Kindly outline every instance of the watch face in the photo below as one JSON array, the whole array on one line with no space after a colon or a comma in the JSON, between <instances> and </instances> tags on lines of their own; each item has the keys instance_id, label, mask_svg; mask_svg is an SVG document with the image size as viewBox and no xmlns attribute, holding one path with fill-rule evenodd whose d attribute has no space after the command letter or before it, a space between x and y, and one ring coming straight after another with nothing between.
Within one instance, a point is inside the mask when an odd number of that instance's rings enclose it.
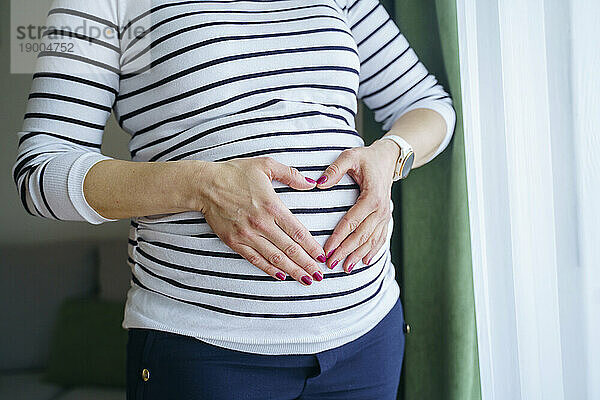
<instances>
[{"instance_id":1,"label":"watch face","mask_svg":"<svg viewBox=\"0 0 600 400\"><path fill-rule=\"evenodd\" d=\"M407 157L402 167L401 176L402 179L406 178L408 175L411 169L414 162L414 152L411 152Z\"/></svg>"}]
</instances>

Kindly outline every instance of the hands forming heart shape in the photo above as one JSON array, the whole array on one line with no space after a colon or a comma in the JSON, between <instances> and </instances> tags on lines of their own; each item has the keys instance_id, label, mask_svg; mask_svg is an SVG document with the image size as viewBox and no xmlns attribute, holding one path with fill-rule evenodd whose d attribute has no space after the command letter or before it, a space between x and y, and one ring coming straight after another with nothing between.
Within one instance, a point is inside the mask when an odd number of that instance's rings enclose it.
<instances>
[{"instance_id":1,"label":"hands forming heart shape","mask_svg":"<svg viewBox=\"0 0 600 400\"><path fill-rule=\"evenodd\" d=\"M386 241L389 220L391 216L390 202L394 168L398 153L396 145L387 141L376 141L370 146L350 148L343 151L317 181L303 176L298 170L280 163L269 157L249 157L205 164L201 175L208 178L198 197L201 201L197 208L203 213L208 223L221 240L248 261L276 279L287 280L286 273L302 284L309 285L315 280L321 281L323 276L316 261L324 263L332 269L344 258L343 268L348 274L359 260L368 265L372 258ZM360 187L360 194L356 202L341 219L323 247L316 241L305 226L291 213L274 191L271 181L275 179L297 190L326 189L336 185L346 173L354 179Z\"/></svg>"}]
</instances>

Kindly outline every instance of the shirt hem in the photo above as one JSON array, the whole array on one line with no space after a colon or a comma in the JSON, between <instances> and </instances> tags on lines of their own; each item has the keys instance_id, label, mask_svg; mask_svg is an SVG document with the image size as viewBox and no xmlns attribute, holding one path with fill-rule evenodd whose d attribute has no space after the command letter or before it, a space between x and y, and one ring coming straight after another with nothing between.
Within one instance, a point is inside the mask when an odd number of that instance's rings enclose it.
<instances>
[{"instance_id":1,"label":"shirt hem","mask_svg":"<svg viewBox=\"0 0 600 400\"><path fill-rule=\"evenodd\" d=\"M122 325L124 329L135 328L141 328L154 329L192 337L212 345L233 350L255 354L276 355L312 354L338 347L357 339L371 330L387 315L396 303L400 294L400 287L394 279L388 285L376 308L378 312L369 314L372 318L361 319L361 325L366 324L366 328L355 331L350 331L356 327L338 330L321 341L317 342L258 343L240 342L238 337L211 337L199 335L195 332L174 328L138 315L136 323L125 318ZM384 312L380 312L383 307Z\"/></svg>"}]
</instances>

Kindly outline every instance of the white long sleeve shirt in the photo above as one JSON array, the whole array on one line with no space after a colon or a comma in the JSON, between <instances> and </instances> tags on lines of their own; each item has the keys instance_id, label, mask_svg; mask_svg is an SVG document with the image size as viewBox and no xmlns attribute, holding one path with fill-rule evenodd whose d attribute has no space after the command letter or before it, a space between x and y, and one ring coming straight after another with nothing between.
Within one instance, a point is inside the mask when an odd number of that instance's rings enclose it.
<instances>
[{"instance_id":1,"label":"white long sleeve shirt","mask_svg":"<svg viewBox=\"0 0 600 400\"><path fill-rule=\"evenodd\" d=\"M48 17L46 43L66 43L68 51L48 49L39 55L12 175L26 210L32 215L53 219L97 224L114 221L101 216L87 203L83 191L84 176L97 161L112 158L100 153L104 125L113 111L121 127L130 135L129 150L133 161L162 161L192 159L219 161L240 157L267 156L299 169L306 176L317 179L344 149L365 145L354 126L358 99L362 99L387 131L400 116L418 107L438 111L448 124L445 139L430 160L448 145L456 123L451 98L428 72L378 0L230 0L222 1L130 0L55 0ZM289 277L283 283L265 274L223 243L198 211L131 218L128 264L133 272L122 326L151 328L187 335L221 347L261 354L306 354L326 350L352 341L377 325L400 296L388 245L394 223L390 220L388 240L368 266L359 261L350 275L342 270L343 259L333 271L323 267L324 279L307 287ZM322 245L345 213L356 201L360 187L346 174L339 184L327 190L296 191L274 180L275 192Z\"/></svg>"}]
</instances>

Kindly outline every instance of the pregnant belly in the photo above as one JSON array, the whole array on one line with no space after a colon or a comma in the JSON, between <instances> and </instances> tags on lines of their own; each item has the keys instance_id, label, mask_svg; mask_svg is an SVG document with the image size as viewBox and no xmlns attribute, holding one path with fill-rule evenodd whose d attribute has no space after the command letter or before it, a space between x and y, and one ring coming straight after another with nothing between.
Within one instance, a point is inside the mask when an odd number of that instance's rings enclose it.
<instances>
[{"instance_id":1,"label":"pregnant belly","mask_svg":"<svg viewBox=\"0 0 600 400\"><path fill-rule=\"evenodd\" d=\"M370 267L357 262L352 274L341 273L343 261L332 271L321 264L326 280L306 287L295 281L278 282L247 261L224 243L214 232L200 211L194 212L137 217L132 239L133 273L145 286L174 297L217 304L225 298L232 302L236 299L235 308L253 307L253 303L231 294L243 292L245 296L268 296L276 292L282 296L305 295L336 292L343 293L355 293L351 298L369 292L381 282L387 260L385 244L374 258L375 262ZM284 164L298 168L303 175L317 179L344 149L365 145L362 139L349 125L321 115L311 122L288 121L263 127L262 132L240 129L228 135L209 137L198 143L198 147L208 149L194 154L194 158L212 161L243 157L268 156ZM331 189L303 191L295 190L277 181L272 182L276 194L300 222L304 224L318 242L323 245L345 213L356 203L361 190L356 182L347 174ZM235 141L235 135L239 138L286 131L287 134L259 136L255 139ZM334 301L343 302L341 296Z\"/></svg>"},{"instance_id":2,"label":"pregnant belly","mask_svg":"<svg viewBox=\"0 0 600 400\"><path fill-rule=\"evenodd\" d=\"M256 304L244 300L244 296L254 296L265 299L275 294L284 298L288 296L301 296L314 294L358 292L348 299L355 301L363 294L376 290L385 273L383 269L387 261L385 256L386 246L373 258L379 262L370 267L358 262L352 274L342 272L343 259L334 270L330 270L323 264L319 264L325 276L325 280L306 287L295 281L277 282L226 245L214 232L200 212L186 212L168 215L137 218L137 226L135 230L135 249L132 253L134 276L148 288L175 298L219 306L225 298L231 308L248 311L261 308ZM356 201L360 193L358 184L346 174L337 185L327 190L298 191L273 180L273 186L277 195L293 214L311 233L317 242L323 245L343 216ZM336 153L329 151L320 161L335 159ZM316 170L303 173L316 179L322 171ZM335 303L343 306L345 299L335 297ZM287 306L279 303L273 305L274 309ZM240 298L230 296L237 293L243 293ZM206 293L226 293L215 296ZM329 279L330 275L336 275L336 279Z\"/></svg>"},{"instance_id":3,"label":"pregnant belly","mask_svg":"<svg viewBox=\"0 0 600 400\"><path fill-rule=\"evenodd\" d=\"M384 289L384 279L393 280L393 267L390 263L389 242L393 227L391 218L388 228L387 242L379 249L370 265L364 265L360 259L349 275L342 270L343 260L332 270L319 262L325 280L305 286L289 278L284 282L278 282L243 258L217 237L199 213L181 213L166 217L169 221L152 221L147 218L140 218L135 232L135 244L131 253L133 278L147 289L177 300L243 313L262 314L314 313L316 309L320 311L345 309L372 299ZM300 221L307 227L318 242L323 245L349 206L355 201L358 192L355 188L328 191L296 193L288 192L278 194Z\"/></svg>"}]
</instances>

